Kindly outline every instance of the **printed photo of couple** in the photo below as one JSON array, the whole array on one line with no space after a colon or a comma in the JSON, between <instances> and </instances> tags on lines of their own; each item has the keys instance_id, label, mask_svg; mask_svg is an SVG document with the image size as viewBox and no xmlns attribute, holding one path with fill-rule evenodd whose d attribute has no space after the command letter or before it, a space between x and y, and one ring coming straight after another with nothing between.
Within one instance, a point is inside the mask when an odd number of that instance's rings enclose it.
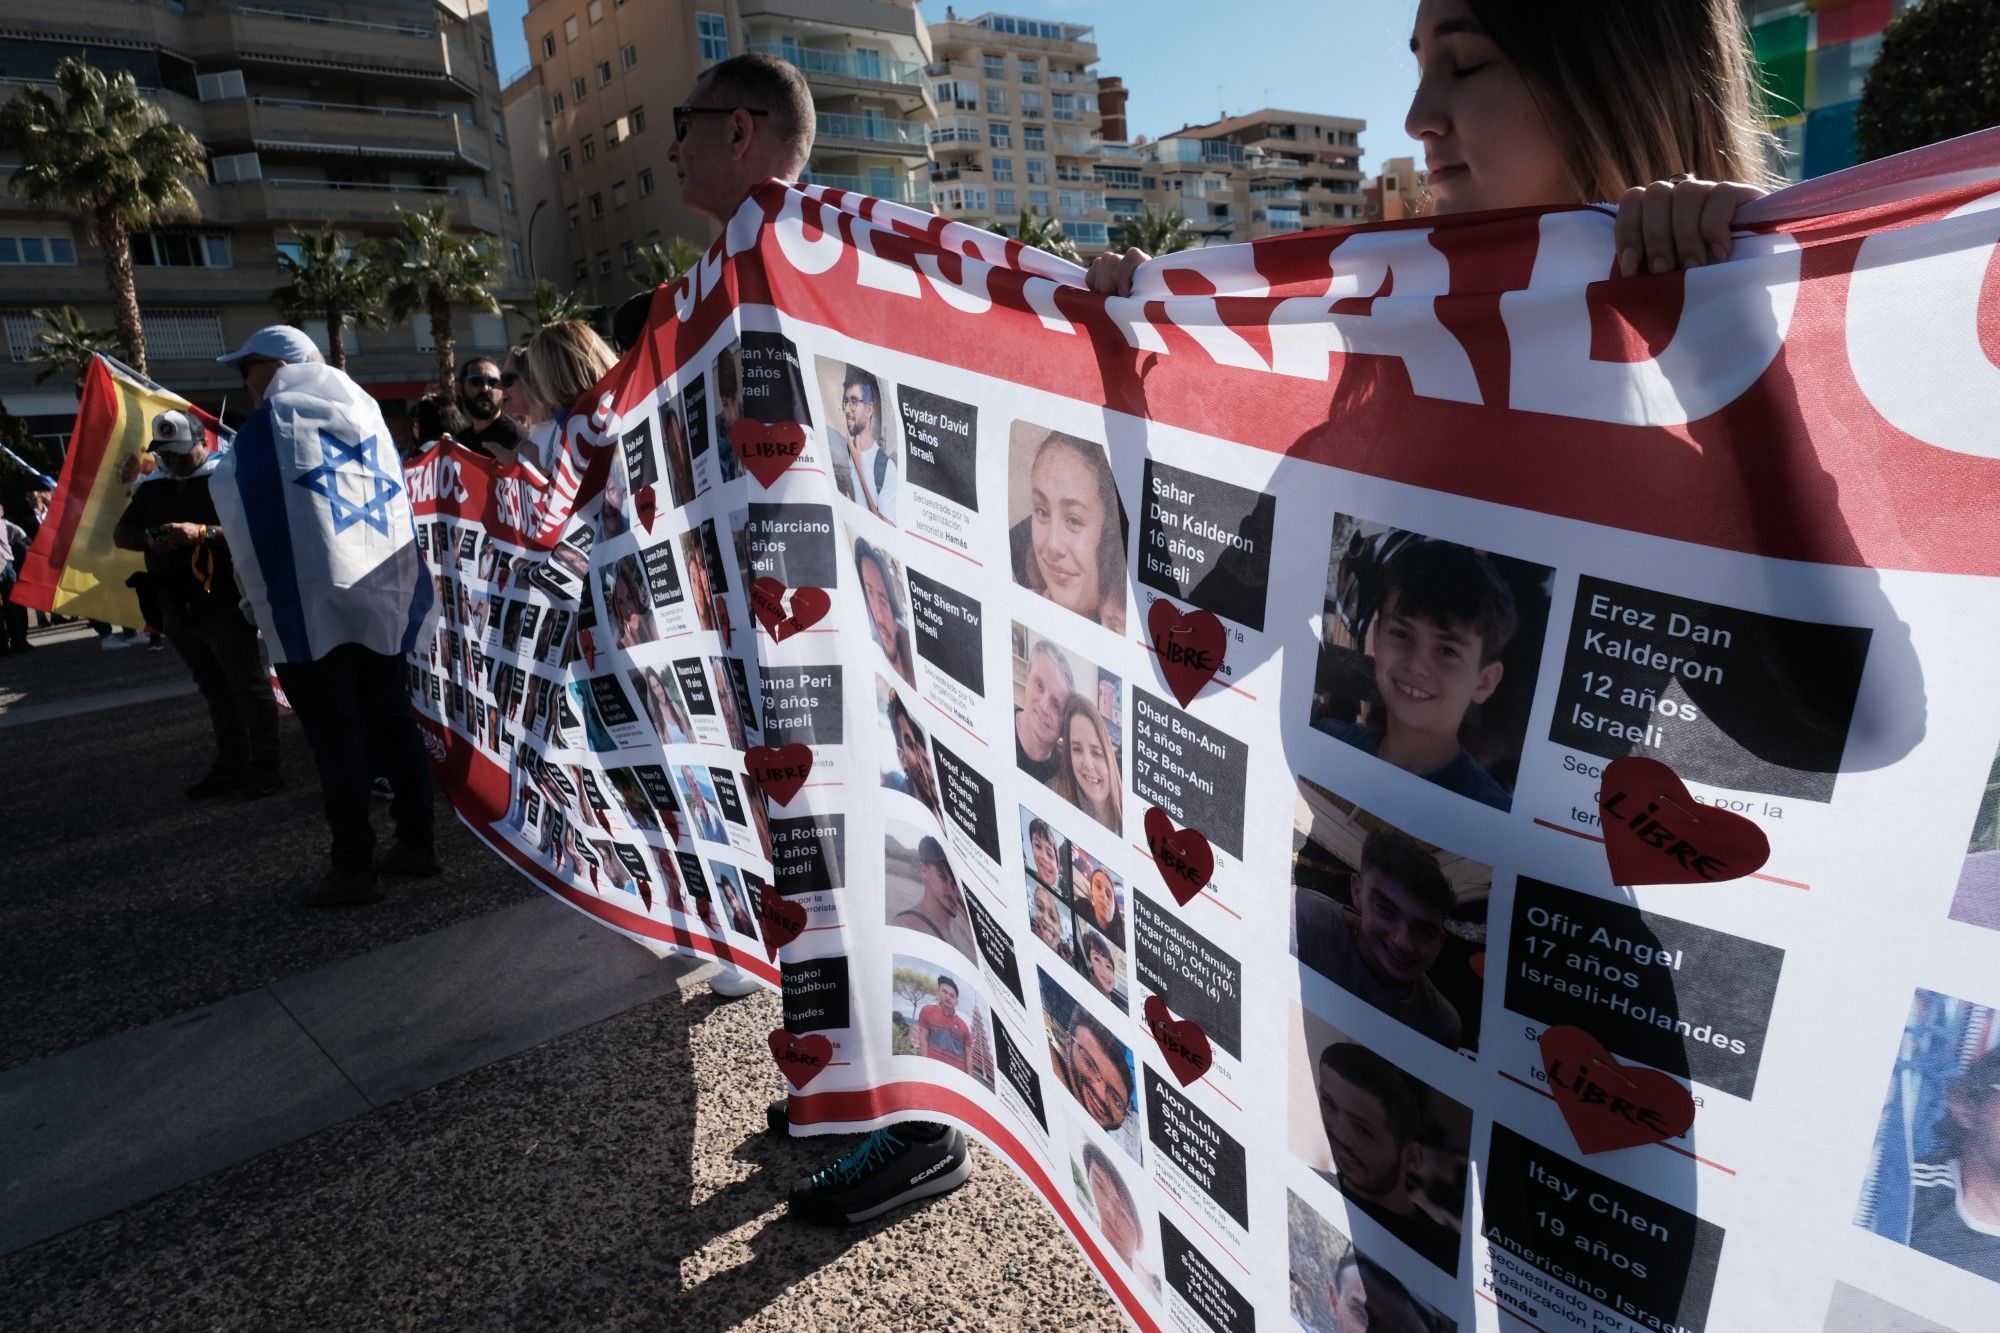
<instances>
[{"instance_id":1,"label":"printed photo of couple","mask_svg":"<svg viewBox=\"0 0 2000 1333\"><path fill-rule=\"evenodd\" d=\"M1016 766L1116 834L1124 833L1123 771L1122 748L1111 727L1120 710L1123 682L1075 653L1017 623L1012 626Z\"/></svg>"}]
</instances>

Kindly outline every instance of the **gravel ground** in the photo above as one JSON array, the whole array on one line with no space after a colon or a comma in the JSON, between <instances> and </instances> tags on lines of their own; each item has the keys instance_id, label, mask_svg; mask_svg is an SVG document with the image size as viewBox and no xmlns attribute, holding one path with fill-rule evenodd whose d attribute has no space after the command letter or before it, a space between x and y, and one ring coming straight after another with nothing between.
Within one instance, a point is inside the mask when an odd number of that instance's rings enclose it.
<instances>
[{"instance_id":1,"label":"gravel ground","mask_svg":"<svg viewBox=\"0 0 2000 1333\"><path fill-rule=\"evenodd\" d=\"M796 1227L782 1215L786 1187L852 1139L772 1140L762 1132L762 1106L781 1086L763 1051L763 1035L780 1019L775 996L721 1005L699 985L429 1090L0 1261L0 1326L12 1329L645 1328L724 1330L1117 1329L1121 1316L1045 1208L995 1157L981 1149L973 1181L955 1194L851 1232Z\"/></svg>"},{"instance_id":2,"label":"gravel ground","mask_svg":"<svg viewBox=\"0 0 2000 1333\"><path fill-rule=\"evenodd\" d=\"M253 804L230 795L196 805L180 791L206 771L214 752L206 710L198 695L187 695L0 728L0 772L7 775L0 825L0 936L7 941L7 965L0 969L0 1069L36 1059L523 900L539 891L473 839L439 799L438 832L448 872L441 880L391 886L389 901L360 911L314 912L297 905L297 894L325 868L327 837L309 753L295 721L282 717L286 790ZM0 657L0 706L22 708L186 680L185 668L172 650L102 652L93 637L63 630L26 656ZM388 832L387 812L378 808L378 829Z\"/></svg>"}]
</instances>

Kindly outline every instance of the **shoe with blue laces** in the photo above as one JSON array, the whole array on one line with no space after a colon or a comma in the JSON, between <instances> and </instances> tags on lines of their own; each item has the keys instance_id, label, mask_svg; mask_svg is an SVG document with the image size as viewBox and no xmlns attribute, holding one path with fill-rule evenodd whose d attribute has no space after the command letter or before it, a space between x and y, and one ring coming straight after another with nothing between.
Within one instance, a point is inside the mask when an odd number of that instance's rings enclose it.
<instances>
[{"instance_id":1,"label":"shoe with blue laces","mask_svg":"<svg viewBox=\"0 0 2000 1333\"><path fill-rule=\"evenodd\" d=\"M953 1191L968 1180L971 1169L969 1146L959 1130L941 1123L915 1122L873 1131L851 1153L792 1188L789 1201L790 1215L802 1221L827 1226L852 1225L872 1220L902 1205Z\"/></svg>"}]
</instances>

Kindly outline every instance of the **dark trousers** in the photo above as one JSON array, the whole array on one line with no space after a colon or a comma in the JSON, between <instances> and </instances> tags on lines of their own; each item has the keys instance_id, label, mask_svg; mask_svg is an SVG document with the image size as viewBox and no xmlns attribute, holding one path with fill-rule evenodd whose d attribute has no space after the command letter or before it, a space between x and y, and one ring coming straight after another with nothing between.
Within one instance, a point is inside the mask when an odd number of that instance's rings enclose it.
<instances>
[{"instance_id":1,"label":"dark trousers","mask_svg":"<svg viewBox=\"0 0 2000 1333\"><path fill-rule=\"evenodd\" d=\"M370 873L376 839L369 818L370 787L376 771L387 777L394 790L391 812L399 841L425 850L435 846L430 776L424 743L409 704L405 660L348 642L312 662L277 664L276 673L312 750L322 787L325 814L332 833L332 867L344 876Z\"/></svg>"},{"instance_id":2,"label":"dark trousers","mask_svg":"<svg viewBox=\"0 0 2000 1333\"><path fill-rule=\"evenodd\" d=\"M233 605L209 605L192 618L168 609L162 630L189 670L210 711L217 747L216 769L275 771L279 768L279 725L276 703L259 647L256 628Z\"/></svg>"},{"instance_id":3,"label":"dark trousers","mask_svg":"<svg viewBox=\"0 0 2000 1333\"><path fill-rule=\"evenodd\" d=\"M12 599L12 585L6 590L4 602L0 602L0 652L28 648L28 608L16 604Z\"/></svg>"}]
</instances>

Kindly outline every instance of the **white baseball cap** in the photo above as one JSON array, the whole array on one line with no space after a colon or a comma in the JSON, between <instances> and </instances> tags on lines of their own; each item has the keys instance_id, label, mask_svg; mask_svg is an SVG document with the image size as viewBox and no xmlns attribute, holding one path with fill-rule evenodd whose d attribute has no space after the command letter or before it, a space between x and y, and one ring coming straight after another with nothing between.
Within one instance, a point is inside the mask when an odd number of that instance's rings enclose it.
<instances>
[{"instance_id":1,"label":"white baseball cap","mask_svg":"<svg viewBox=\"0 0 2000 1333\"><path fill-rule=\"evenodd\" d=\"M199 420L186 411L171 409L158 413L152 420L150 452L167 454L187 454L204 441L204 430Z\"/></svg>"},{"instance_id":2,"label":"white baseball cap","mask_svg":"<svg viewBox=\"0 0 2000 1333\"><path fill-rule=\"evenodd\" d=\"M217 358L219 362L232 364L251 357L259 357L291 364L321 361L321 355L306 334L289 324L264 327L254 333L239 349Z\"/></svg>"}]
</instances>

